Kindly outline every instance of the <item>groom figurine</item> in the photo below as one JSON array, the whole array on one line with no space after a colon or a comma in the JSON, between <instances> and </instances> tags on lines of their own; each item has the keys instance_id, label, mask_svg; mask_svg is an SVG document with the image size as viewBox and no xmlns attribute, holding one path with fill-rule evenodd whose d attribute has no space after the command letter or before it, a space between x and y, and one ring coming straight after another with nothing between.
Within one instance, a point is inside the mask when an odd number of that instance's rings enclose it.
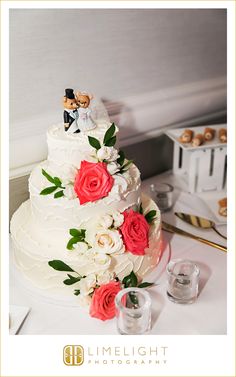
<instances>
[{"instance_id":1,"label":"groom figurine","mask_svg":"<svg viewBox=\"0 0 236 377\"><path fill-rule=\"evenodd\" d=\"M75 98L73 89L65 89L65 95L63 99L64 111L64 128L66 132L71 133L79 133L80 131L77 124L78 114L79 116L77 109L78 109L78 105Z\"/></svg>"}]
</instances>

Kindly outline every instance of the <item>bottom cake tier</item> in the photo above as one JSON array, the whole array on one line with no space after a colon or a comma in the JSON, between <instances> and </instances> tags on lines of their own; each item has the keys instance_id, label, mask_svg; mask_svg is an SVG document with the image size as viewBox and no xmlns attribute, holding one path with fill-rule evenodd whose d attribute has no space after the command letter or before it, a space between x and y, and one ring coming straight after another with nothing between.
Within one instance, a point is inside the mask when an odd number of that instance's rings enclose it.
<instances>
[{"instance_id":1,"label":"bottom cake tier","mask_svg":"<svg viewBox=\"0 0 236 377\"><path fill-rule=\"evenodd\" d=\"M58 232L58 236L51 238L50 234L46 234L36 226L32 215L30 200L24 202L14 214L11 221L11 232L13 244L14 256L14 263L30 284L36 286L40 291L46 295L50 294L57 297L71 295L76 288L76 284L71 285L63 283L66 273L63 269L59 270L52 268L49 264L50 261L61 261L81 276L92 276L96 275L98 281L102 282L109 281L109 276L116 276L121 280L133 271L141 281L144 276L155 268L159 262L162 252L162 244L160 212L156 205L149 197L142 195L141 199L144 215L149 212L155 210L156 214L149 231L149 244L145 251L145 255L136 255L130 252L124 251L115 252L108 255L106 253L98 254L91 253L91 249L88 249L87 243L74 244L69 250L66 246L70 237L69 230L67 238L64 232Z\"/></svg>"}]
</instances>

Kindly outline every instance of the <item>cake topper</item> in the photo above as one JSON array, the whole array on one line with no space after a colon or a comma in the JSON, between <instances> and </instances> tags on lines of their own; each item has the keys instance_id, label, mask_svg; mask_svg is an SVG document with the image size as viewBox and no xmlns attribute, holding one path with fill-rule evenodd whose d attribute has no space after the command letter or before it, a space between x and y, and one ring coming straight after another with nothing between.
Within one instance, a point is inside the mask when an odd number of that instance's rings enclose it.
<instances>
[{"instance_id":1,"label":"cake topper","mask_svg":"<svg viewBox=\"0 0 236 377\"><path fill-rule=\"evenodd\" d=\"M78 105L74 94L74 90L69 88L65 90L65 96L63 97L64 113L64 128L66 132L71 133L79 133L80 131L79 127L78 126Z\"/></svg>"},{"instance_id":2,"label":"cake topper","mask_svg":"<svg viewBox=\"0 0 236 377\"><path fill-rule=\"evenodd\" d=\"M89 107L90 102L93 98L94 97L90 94L83 92L77 91L75 95L77 101L78 109L78 118L77 122L78 126L81 131L86 131L94 129L96 125L91 115L91 110Z\"/></svg>"}]
</instances>

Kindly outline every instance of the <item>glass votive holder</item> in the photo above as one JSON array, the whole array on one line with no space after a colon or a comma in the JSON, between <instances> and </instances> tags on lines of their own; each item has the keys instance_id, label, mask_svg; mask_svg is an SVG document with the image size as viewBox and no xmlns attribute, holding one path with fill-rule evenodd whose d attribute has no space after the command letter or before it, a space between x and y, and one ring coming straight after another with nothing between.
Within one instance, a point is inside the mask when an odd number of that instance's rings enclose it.
<instances>
[{"instance_id":1,"label":"glass votive holder","mask_svg":"<svg viewBox=\"0 0 236 377\"><path fill-rule=\"evenodd\" d=\"M158 183L154 184L150 184L150 195L151 197L158 206L161 212L164 212L170 210L173 204L173 190L174 190L173 186L167 183Z\"/></svg>"},{"instance_id":2,"label":"glass votive holder","mask_svg":"<svg viewBox=\"0 0 236 377\"><path fill-rule=\"evenodd\" d=\"M137 335L144 334L149 332L151 327L151 300L150 296L146 290L142 288L130 287L132 288L126 288L122 290L116 295L115 300L116 310L117 328L119 333L123 335Z\"/></svg>"},{"instance_id":3,"label":"glass votive holder","mask_svg":"<svg viewBox=\"0 0 236 377\"><path fill-rule=\"evenodd\" d=\"M193 303L197 299L198 293L198 288L200 271L197 265L193 262L189 260L184 260L178 259L176 260L171 260L167 266L166 270L168 276L167 295L170 300L176 303L185 304L189 304Z\"/></svg>"}]
</instances>

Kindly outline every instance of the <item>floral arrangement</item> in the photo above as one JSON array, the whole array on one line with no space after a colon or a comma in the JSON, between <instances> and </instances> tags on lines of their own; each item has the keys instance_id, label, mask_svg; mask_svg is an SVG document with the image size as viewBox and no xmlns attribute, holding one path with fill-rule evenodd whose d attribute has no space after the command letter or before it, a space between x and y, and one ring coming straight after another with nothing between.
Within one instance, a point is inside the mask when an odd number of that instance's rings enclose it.
<instances>
[{"instance_id":1,"label":"floral arrangement","mask_svg":"<svg viewBox=\"0 0 236 377\"><path fill-rule=\"evenodd\" d=\"M121 254L125 252L130 252L135 255L145 255L145 248L148 248L149 244L149 234L150 226L155 219L156 214L156 210L149 211L145 216L142 212L142 207L141 205L138 213L132 209L127 210L122 213L117 211L111 214L107 214L100 218L99 225L92 227L92 230L78 229L70 229L70 235L73 237L67 242L67 250L73 250L76 244L79 249L81 243L86 243L86 249L101 254Z\"/></svg>"},{"instance_id":2,"label":"floral arrangement","mask_svg":"<svg viewBox=\"0 0 236 377\"><path fill-rule=\"evenodd\" d=\"M115 305L114 300L117 293L124 287L137 287L143 288L153 285L147 282L139 282L134 270L121 281L110 268L113 256L129 253L140 256L145 255L145 249L149 247L149 233L151 225L156 217L156 211L152 210L144 215L142 205L137 210L129 209L121 213L117 211L100 217L97 224L93 225L88 229L79 229L73 228L69 230L70 238L67 244L67 250L79 254L80 262L92 267L91 272L82 275L61 260L52 260L48 262L49 266L58 271L67 272L67 276L63 283L68 286L75 285L74 293L78 298L79 302L90 306L90 315L101 320L112 319L115 315ZM112 194L119 201L127 189L131 178L128 171L132 161L126 159L123 151L119 151L114 148L116 141L116 127L113 122L101 141L88 135L88 142L93 149L90 156L93 162L89 161L81 161L80 169L72 168L66 172L64 177L52 176L42 168L42 175L52 184L41 191L40 195L53 195L55 199L65 197L69 199L79 199L80 205L90 202L94 202Z\"/></svg>"},{"instance_id":3,"label":"floral arrangement","mask_svg":"<svg viewBox=\"0 0 236 377\"><path fill-rule=\"evenodd\" d=\"M54 198L57 199L63 197L70 199L78 198L81 205L82 205L88 202L93 202L108 196L110 192L119 199L123 192L127 190L129 177L125 175L133 161L125 159L125 155L123 151L119 151L114 148L116 142L116 138L115 134L116 130L116 126L113 122L104 135L102 144L98 139L91 136L88 136L89 143L94 149L90 156L95 162L83 161L81 162L80 170L74 169L70 172L71 178L69 181L58 177L53 177L42 168L42 173L47 180L54 185L44 188L40 193L40 195L49 195L54 193Z\"/></svg>"},{"instance_id":4,"label":"floral arrangement","mask_svg":"<svg viewBox=\"0 0 236 377\"><path fill-rule=\"evenodd\" d=\"M59 260L53 260L48 263L50 267L58 271L71 272L67 274L67 278L62 282L66 285L70 285L77 284L77 288L73 291L76 296L82 296L82 300L86 301L86 304L90 305L89 312L91 317L97 318L104 321L113 318L115 315L115 295L124 287L133 287L146 288L153 285L153 283L146 282L138 283L138 279L133 271L121 281L114 275L106 282L99 281L99 276L95 274L91 274L87 276L82 276L75 271L70 266Z\"/></svg>"},{"instance_id":5,"label":"floral arrangement","mask_svg":"<svg viewBox=\"0 0 236 377\"><path fill-rule=\"evenodd\" d=\"M134 161L130 160L126 160L124 152L121 150L118 152L114 147L116 140L116 136L114 135L116 131L116 127L114 123L113 123L106 132L104 136L102 145L99 140L93 137L89 136L88 139L89 143L95 150L95 155L91 155L99 161L101 161L107 164L107 168L111 175L118 173L121 174L128 170L129 166Z\"/></svg>"},{"instance_id":6,"label":"floral arrangement","mask_svg":"<svg viewBox=\"0 0 236 377\"><path fill-rule=\"evenodd\" d=\"M112 258L114 256L129 252L136 255L144 255L148 244L149 229L156 216L156 211L150 211L144 216L142 206L140 206L138 212L130 209L121 213L117 211L111 215L107 214L101 217L97 226L92 226L91 229L70 229L69 232L71 236L67 244L68 251L76 251L80 256L80 260L95 267L93 269L97 273L90 273L86 276L82 276L69 266L62 261L58 260L49 261L49 265L56 270L68 272L67 277L63 282L66 285L72 285L77 284L74 294L78 296L80 304L90 305L90 316L104 320L113 318L115 314L115 308L114 299L116 295L122 287L137 287L144 288L153 284L146 282L138 283L138 279L133 271L121 281L117 277L114 272L109 271Z\"/></svg>"}]
</instances>

